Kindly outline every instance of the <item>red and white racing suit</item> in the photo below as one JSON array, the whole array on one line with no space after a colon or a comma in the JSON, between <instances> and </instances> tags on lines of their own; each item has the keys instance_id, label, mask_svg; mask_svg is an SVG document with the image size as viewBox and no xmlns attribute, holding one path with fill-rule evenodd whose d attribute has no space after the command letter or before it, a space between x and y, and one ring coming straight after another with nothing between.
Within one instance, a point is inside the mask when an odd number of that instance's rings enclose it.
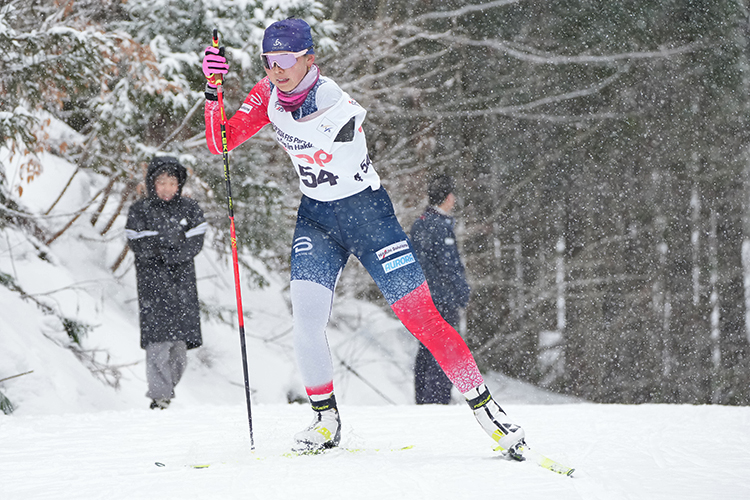
<instances>
[{"instance_id":1,"label":"red and white racing suit","mask_svg":"<svg viewBox=\"0 0 750 500\"><path fill-rule=\"evenodd\" d=\"M291 295L294 320L294 337L298 363L308 395L315 396L333 392L333 366L325 332L331 309L336 282L349 256L357 257L373 278L396 314L408 330L429 349L457 389L464 393L482 383L483 379L469 350L462 338L440 315L434 305L422 271L414 256L411 243L394 215L392 205L369 158L362 123L367 112L328 78L320 77L300 109L294 113L285 111L277 101L277 89L265 78L255 85L226 126L227 143L230 150L240 145L269 123L275 128L276 139L289 155L300 180L301 200L292 249ZM207 145L213 154L222 154L219 103L207 99L205 113Z\"/></svg>"}]
</instances>

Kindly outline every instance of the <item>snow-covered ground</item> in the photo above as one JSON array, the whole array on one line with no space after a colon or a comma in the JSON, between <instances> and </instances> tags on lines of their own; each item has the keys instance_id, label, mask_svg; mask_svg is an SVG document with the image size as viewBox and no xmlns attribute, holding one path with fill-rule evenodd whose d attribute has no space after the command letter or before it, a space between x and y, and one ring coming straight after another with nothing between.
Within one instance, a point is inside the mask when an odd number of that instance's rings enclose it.
<instances>
[{"instance_id":1,"label":"snow-covered ground","mask_svg":"<svg viewBox=\"0 0 750 500\"><path fill-rule=\"evenodd\" d=\"M461 498L586 499L746 499L750 490L750 408L710 406L623 406L595 405L542 391L495 373L486 375L489 387L508 412L526 428L530 444L550 456L577 469L572 479L531 465L504 461L491 451L491 444L457 394L449 407L418 407L413 404L412 363L417 344L392 315L377 305L338 296L328 334L336 366L335 385L343 419L343 446L347 448L318 456L288 457L292 435L311 420L309 406L287 403L304 395L294 361L285 276L273 274L256 261L249 261L271 284L264 289L243 288L253 416L255 451L250 449L238 332L234 317L234 288L230 263L208 245L196 260L200 297L214 314L203 319L204 347L189 352L189 365L171 407L165 411L147 410L144 352L139 347L137 301L131 255L113 276L109 269L125 245L123 213L110 231L99 234L118 204L113 197L95 226L89 224L91 210L51 245L11 227L0 231L0 326L0 378L32 372L0 383L0 390L16 408L11 415L0 414L0 499L182 499L395 498L436 500ZM38 215L35 222L54 235L107 181L80 172L53 211L45 215L76 167L51 155L43 155L44 171L17 196L18 166L0 148L0 163L19 204ZM79 346L71 343L59 316L89 326ZM11 291L9 286L23 289L25 297Z\"/></svg>"},{"instance_id":2,"label":"snow-covered ground","mask_svg":"<svg viewBox=\"0 0 750 500\"><path fill-rule=\"evenodd\" d=\"M243 405L176 404L165 412L137 409L79 414L0 417L0 499L288 499L292 498L453 500L458 498L589 499L744 499L750 491L750 409L712 406L617 406L586 404L535 405L509 404L506 409L527 427L530 442L554 458L576 467L573 478L558 475L529 463L508 462L496 456L465 405L441 407L341 405L344 432L341 444L356 451L337 450L320 456L286 456L293 434L309 421L310 411L302 405L260 404L252 407L255 450L250 450L247 415ZM205 469L193 469L190 465L210 465Z\"/></svg>"}]
</instances>

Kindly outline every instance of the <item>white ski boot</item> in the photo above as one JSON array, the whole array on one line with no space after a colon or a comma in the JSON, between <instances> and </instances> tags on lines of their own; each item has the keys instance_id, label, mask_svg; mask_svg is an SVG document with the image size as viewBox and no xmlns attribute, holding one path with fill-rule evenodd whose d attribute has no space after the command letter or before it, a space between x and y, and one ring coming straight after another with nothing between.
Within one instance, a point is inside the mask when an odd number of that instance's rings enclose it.
<instances>
[{"instance_id":1,"label":"white ski boot","mask_svg":"<svg viewBox=\"0 0 750 500\"><path fill-rule=\"evenodd\" d=\"M309 427L302 431L295 434L294 439L293 451L297 453L317 453L338 446L340 442L341 434L341 424L339 415L336 404L335 396L332 393L323 399L318 399L314 397L310 397L311 404L315 414L312 422Z\"/></svg>"},{"instance_id":2,"label":"white ski boot","mask_svg":"<svg viewBox=\"0 0 750 500\"><path fill-rule=\"evenodd\" d=\"M476 419L485 431L497 444L494 449L517 460L523 460L522 452L525 446L525 432L520 426L512 422L499 405L495 402L485 384L482 384L464 394L468 403L474 413Z\"/></svg>"}]
</instances>

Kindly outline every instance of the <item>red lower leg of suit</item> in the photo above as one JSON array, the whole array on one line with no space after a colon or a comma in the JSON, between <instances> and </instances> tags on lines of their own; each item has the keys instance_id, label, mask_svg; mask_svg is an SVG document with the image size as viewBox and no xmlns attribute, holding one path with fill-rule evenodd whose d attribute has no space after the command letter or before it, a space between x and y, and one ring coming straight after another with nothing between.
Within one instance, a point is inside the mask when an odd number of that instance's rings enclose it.
<instances>
[{"instance_id":1,"label":"red lower leg of suit","mask_svg":"<svg viewBox=\"0 0 750 500\"><path fill-rule=\"evenodd\" d=\"M454 328L444 320L435 307L426 282L393 304L392 309L407 329L420 341L426 346L456 388L464 393L484 382L483 378L468 347L463 339Z\"/></svg>"},{"instance_id":2,"label":"red lower leg of suit","mask_svg":"<svg viewBox=\"0 0 750 500\"><path fill-rule=\"evenodd\" d=\"M426 346L456 388L463 393L483 383L483 378L469 349L463 339L454 328L444 320L435 307L426 282L393 304L392 309L407 329L420 341ZM313 387L306 387L307 394L312 397L327 395L333 392L333 382Z\"/></svg>"}]
</instances>

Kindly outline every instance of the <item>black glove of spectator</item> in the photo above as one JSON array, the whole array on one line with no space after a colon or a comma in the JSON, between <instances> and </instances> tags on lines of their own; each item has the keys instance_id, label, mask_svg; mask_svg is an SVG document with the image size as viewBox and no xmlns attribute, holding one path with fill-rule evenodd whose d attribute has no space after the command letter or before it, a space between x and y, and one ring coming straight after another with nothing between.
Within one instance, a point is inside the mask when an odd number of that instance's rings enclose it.
<instances>
[{"instance_id":1,"label":"black glove of spectator","mask_svg":"<svg viewBox=\"0 0 750 500\"><path fill-rule=\"evenodd\" d=\"M159 236L158 234L160 248L169 249L179 248L186 240L185 232L181 226L177 225L178 226L172 226L159 231Z\"/></svg>"}]
</instances>

